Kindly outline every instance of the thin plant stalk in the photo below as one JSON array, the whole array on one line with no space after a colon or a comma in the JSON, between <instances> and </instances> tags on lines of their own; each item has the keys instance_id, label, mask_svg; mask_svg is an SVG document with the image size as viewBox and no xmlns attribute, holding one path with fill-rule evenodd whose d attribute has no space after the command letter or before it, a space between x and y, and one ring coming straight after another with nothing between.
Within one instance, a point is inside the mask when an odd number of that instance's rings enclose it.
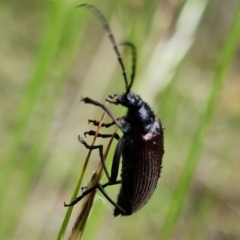
<instances>
[{"instance_id":1,"label":"thin plant stalk","mask_svg":"<svg viewBox=\"0 0 240 240\"><path fill-rule=\"evenodd\" d=\"M73 229L69 239L70 240L82 239L82 238L86 224L92 209L97 189L90 193L86 196L85 196L81 211L77 218L77 219L73 227ZM88 185L89 187L94 186L99 183L102 175L103 170L103 166L101 162L100 162L95 172L94 172ZM104 161L105 161L109 151L115 135L117 130L117 127L116 129L108 144L104 154Z\"/></svg>"},{"instance_id":2,"label":"thin plant stalk","mask_svg":"<svg viewBox=\"0 0 240 240\"><path fill-rule=\"evenodd\" d=\"M89 161L91 154L92 150L89 150L83 166L80 173L79 178L76 185L70 201L71 203L77 197L80 187L81 187L83 178ZM69 206L71 207L68 207L63 221L58 235L57 240L59 240L63 239L68 224L70 219L73 208L73 206ZM99 125L97 128L96 133L94 137L91 145L94 145L97 138L97 136L101 127L105 114L105 112L104 112L100 120Z\"/></svg>"}]
</instances>

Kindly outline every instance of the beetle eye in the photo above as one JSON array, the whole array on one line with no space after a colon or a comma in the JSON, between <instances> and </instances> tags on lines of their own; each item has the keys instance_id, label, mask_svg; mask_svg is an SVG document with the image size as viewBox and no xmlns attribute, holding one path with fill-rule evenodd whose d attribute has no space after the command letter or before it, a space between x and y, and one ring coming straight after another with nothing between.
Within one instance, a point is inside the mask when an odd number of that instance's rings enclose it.
<instances>
[{"instance_id":1,"label":"beetle eye","mask_svg":"<svg viewBox=\"0 0 240 240\"><path fill-rule=\"evenodd\" d=\"M133 99L131 92L129 92L126 96L127 99L130 103Z\"/></svg>"}]
</instances>

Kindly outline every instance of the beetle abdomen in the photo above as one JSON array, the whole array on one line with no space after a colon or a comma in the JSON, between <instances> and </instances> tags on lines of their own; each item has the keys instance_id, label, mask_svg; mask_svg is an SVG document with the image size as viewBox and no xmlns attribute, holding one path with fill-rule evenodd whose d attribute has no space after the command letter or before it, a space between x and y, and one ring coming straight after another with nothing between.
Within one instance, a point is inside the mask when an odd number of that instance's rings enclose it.
<instances>
[{"instance_id":1,"label":"beetle abdomen","mask_svg":"<svg viewBox=\"0 0 240 240\"><path fill-rule=\"evenodd\" d=\"M138 210L145 205L152 195L157 185L161 170L162 166L162 157L164 152L163 141L163 129L159 119L156 119L151 132L144 135L127 136L125 137L122 152L122 172L121 174L122 184L120 192L118 196L117 204L125 210L127 214L123 214L119 209L115 208L114 212L114 216L121 215L130 215Z\"/></svg>"}]
</instances>

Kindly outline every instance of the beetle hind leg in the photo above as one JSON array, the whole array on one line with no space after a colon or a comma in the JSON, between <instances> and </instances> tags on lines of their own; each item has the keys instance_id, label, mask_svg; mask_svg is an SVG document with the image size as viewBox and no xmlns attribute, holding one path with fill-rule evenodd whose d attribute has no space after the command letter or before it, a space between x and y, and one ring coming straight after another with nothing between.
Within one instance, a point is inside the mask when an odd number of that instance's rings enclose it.
<instances>
[{"instance_id":1,"label":"beetle hind leg","mask_svg":"<svg viewBox=\"0 0 240 240\"><path fill-rule=\"evenodd\" d=\"M73 206L81 200L87 195L94 191L94 190L98 189L106 198L111 204L121 212L124 214L127 212L122 208L114 201L110 198L104 189L106 187L112 185L120 184L121 182L120 180L113 183L109 182L105 184L101 185L102 184L97 184L94 186L86 190L78 197L75 200L68 204L64 203L65 208L66 207Z\"/></svg>"}]
</instances>

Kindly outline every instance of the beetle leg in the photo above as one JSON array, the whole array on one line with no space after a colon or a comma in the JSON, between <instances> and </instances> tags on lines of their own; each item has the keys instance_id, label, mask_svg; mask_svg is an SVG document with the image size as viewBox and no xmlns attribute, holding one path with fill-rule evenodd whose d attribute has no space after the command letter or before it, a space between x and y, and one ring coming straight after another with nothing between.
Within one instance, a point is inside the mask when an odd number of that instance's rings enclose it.
<instances>
[{"instance_id":1,"label":"beetle leg","mask_svg":"<svg viewBox=\"0 0 240 240\"><path fill-rule=\"evenodd\" d=\"M109 128L108 127L115 125L115 122L113 121L110 123L103 123L102 122L101 127ZM99 126L99 124L100 122L96 120L88 120L88 123L91 123L95 126Z\"/></svg>"},{"instance_id":2,"label":"beetle leg","mask_svg":"<svg viewBox=\"0 0 240 240\"><path fill-rule=\"evenodd\" d=\"M103 145L95 145L91 146L86 143L80 136L79 134L78 139L80 142L81 143L88 149L90 150L99 149L99 153L101 161L104 171L106 175L110 182L110 176L108 172L107 168L104 161L103 149Z\"/></svg>"},{"instance_id":3,"label":"beetle leg","mask_svg":"<svg viewBox=\"0 0 240 240\"><path fill-rule=\"evenodd\" d=\"M105 138L109 138L114 137L116 140L119 140L120 138L118 134L116 132L113 137L113 135L114 134L104 134L98 133L97 137ZM84 136L86 137L86 135L93 136L97 135L96 134L96 131L91 130L87 132L84 132Z\"/></svg>"},{"instance_id":4,"label":"beetle leg","mask_svg":"<svg viewBox=\"0 0 240 240\"><path fill-rule=\"evenodd\" d=\"M119 166L122 150L124 137L122 136L119 141L116 147L114 154L111 170L110 182L116 182L117 176L118 176Z\"/></svg>"},{"instance_id":5,"label":"beetle leg","mask_svg":"<svg viewBox=\"0 0 240 240\"><path fill-rule=\"evenodd\" d=\"M65 208L66 207L73 206L83 198L87 195L93 191L97 189L102 193L111 204L117 208L124 214L126 214L126 211L122 208L115 202L110 198L104 189L106 187L112 185L120 184L122 182L120 181L114 181L116 182L112 183L109 182L103 185L99 184L97 184L94 186L88 189L81 194L83 195L81 195L75 199L75 200L68 204L64 203Z\"/></svg>"},{"instance_id":6,"label":"beetle leg","mask_svg":"<svg viewBox=\"0 0 240 240\"><path fill-rule=\"evenodd\" d=\"M102 108L109 116L118 127L122 130L122 126L121 125L118 121L112 114L110 110L104 105L88 97L85 97L80 100L87 104L91 104Z\"/></svg>"},{"instance_id":7,"label":"beetle leg","mask_svg":"<svg viewBox=\"0 0 240 240\"><path fill-rule=\"evenodd\" d=\"M87 186L83 186L82 188L81 186L81 191L84 192L87 188Z\"/></svg>"}]
</instances>

